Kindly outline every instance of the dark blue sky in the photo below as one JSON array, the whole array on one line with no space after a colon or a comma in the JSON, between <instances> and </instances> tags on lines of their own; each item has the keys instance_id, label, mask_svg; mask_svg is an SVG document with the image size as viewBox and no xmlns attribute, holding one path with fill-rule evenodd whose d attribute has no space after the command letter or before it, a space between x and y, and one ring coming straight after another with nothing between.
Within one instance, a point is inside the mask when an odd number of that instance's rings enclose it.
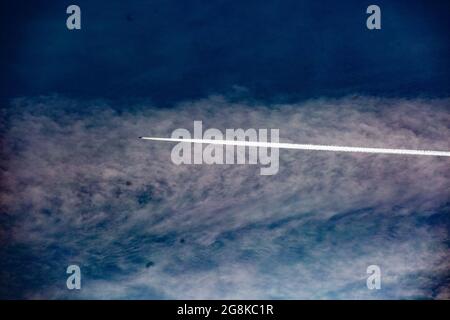
<instances>
[{"instance_id":1,"label":"dark blue sky","mask_svg":"<svg viewBox=\"0 0 450 320\"><path fill-rule=\"evenodd\" d=\"M304 152L281 154L280 173L272 177L256 175L252 166L177 166L171 162L169 144L143 142L138 135L166 136L178 127L191 128L193 120L203 120L207 128L281 128L280 138L299 143L448 150L450 78L450 1L362 0L153 1L11 0L0 3L0 298L184 298L326 298L449 299L449 173L447 159L391 157ZM380 264L388 279L381 292L368 292L365 281L367 265ZM66 266L79 263L83 271L83 291L76 293L66 290ZM69 32L66 27L66 7L72 3L82 7L82 30ZM366 8L375 3L382 9L382 30L368 31ZM225 95L224 99L208 98L212 94ZM288 102L274 108L272 102Z\"/></svg>"},{"instance_id":2,"label":"dark blue sky","mask_svg":"<svg viewBox=\"0 0 450 320\"><path fill-rule=\"evenodd\" d=\"M80 1L3 1L1 11L1 98L57 94L74 98L97 99L149 99L161 105L169 105L179 101L202 97L212 94L242 94L266 101L284 101L322 96L339 96L356 93L389 96L448 96L450 84L450 45L447 37L450 26L450 2L444 1L238 1ZM82 31L70 31L65 28L66 15L65 8L74 2L82 9ZM369 31L366 27L366 7L374 2L382 9L382 31ZM236 86L245 87L249 91L235 90Z\"/></svg>"}]
</instances>

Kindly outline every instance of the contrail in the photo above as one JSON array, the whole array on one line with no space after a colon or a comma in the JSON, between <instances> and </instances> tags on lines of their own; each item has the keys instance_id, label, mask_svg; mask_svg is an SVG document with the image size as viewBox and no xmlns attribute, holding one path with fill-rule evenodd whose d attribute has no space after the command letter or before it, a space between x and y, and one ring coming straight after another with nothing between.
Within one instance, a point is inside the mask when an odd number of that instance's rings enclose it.
<instances>
[{"instance_id":1,"label":"contrail","mask_svg":"<svg viewBox=\"0 0 450 320\"><path fill-rule=\"evenodd\" d=\"M378 154L390 154L409 155L432 156L450 157L450 151L417 150L405 149L372 148L362 147L334 146L324 145L304 144L282 143L246 141L221 140L207 139L192 139L170 138L148 137L139 137L140 139L158 141L179 142L209 144L228 145L250 147L276 148L283 149L307 150L322 151L347 152L369 153Z\"/></svg>"}]
</instances>

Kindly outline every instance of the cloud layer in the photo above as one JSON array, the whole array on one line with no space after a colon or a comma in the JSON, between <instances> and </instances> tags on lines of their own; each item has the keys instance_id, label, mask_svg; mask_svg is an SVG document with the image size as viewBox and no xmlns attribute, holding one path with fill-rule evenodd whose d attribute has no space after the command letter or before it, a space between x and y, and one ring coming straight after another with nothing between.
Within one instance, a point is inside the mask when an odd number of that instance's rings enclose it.
<instances>
[{"instance_id":1,"label":"cloud layer","mask_svg":"<svg viewBox=\"0 0 450 320\"><path fill-rule=\"evenodd\" d=\"M8 283L0 292L3 297L52 298L348 298L450 298L448 286L450 170L448 158L386 155L347 154L280 150L280 172L274 176L260 176L258 166L238 165L174 165L170 160L171 144L137 140L138 135L169 136L177 127L192 130L193 120L202 120L204 128L279 128L281 142L417 149L449 150L450 99L386 99L356 96L337 99L318 99L286 105L263 105L250 101L231 102L222 96L213 96L206 99L180 104L169 110L143 104L131 107L129 112L117 112L105 102L79 102L58 97L16 99L14 111L8 111L2 118L1 203L2 283ZM82 291L74 293L65 289L65 268L72 263L80 264L83 276ZM366 268L373 263L382 268L382 290L371 291L366 288Z\"/></svg>"}]
</instances>

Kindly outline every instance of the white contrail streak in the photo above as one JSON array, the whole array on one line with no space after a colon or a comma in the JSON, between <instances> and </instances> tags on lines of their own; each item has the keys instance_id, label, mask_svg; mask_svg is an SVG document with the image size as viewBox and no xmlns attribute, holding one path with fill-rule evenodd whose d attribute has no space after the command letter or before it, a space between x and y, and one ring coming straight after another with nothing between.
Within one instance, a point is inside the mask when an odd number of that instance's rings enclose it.
<instances>
[{"instance_id":1,"label":"white contrail streak","mask_svg":"<svg viewBox=\"0 0 450 320\"><path fill-rule=\"evenodd\" d=\"M306 150L323 151L346 152L372 153L377 154L389 154L410 155L435 156L450 157L450 151L417 150L401 149L375 148L359 147L336 146L305 144L281 143L266 142L222 140L204 139L192 139L170 138L148 137L139 137L140 139L158 141L179 142L194 143L209 144L228 145L250 147L257 147L272 148L287 149Z\"/></svg>"}]
</instances>

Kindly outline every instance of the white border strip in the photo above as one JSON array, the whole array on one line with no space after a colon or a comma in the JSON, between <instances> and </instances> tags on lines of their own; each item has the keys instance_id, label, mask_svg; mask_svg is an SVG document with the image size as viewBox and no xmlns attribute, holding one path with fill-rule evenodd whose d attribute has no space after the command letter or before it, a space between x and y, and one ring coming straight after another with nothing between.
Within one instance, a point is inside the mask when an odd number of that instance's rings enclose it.
<instances>
[{"instance_id":1,"label":"white border strip","mask_svg":"<svg viewBox=\"0 0 450 320\"><path fill-rule=\"evenodd\" d=\"M140 139L157 141L178 142L225 145L229 145L251 147L257 147L272 148L287 149L306 150L323 151L346 152L372 153L377 154L389 154L410 155L435 156L450 157L450 151L418 150L399 149L377 148L356 147L338 146L319 145L307 144L279 143L266 142L222 140L204 139L188 139L170 138L148 137L139 137Z\"/></svg>"}]
</instances>

